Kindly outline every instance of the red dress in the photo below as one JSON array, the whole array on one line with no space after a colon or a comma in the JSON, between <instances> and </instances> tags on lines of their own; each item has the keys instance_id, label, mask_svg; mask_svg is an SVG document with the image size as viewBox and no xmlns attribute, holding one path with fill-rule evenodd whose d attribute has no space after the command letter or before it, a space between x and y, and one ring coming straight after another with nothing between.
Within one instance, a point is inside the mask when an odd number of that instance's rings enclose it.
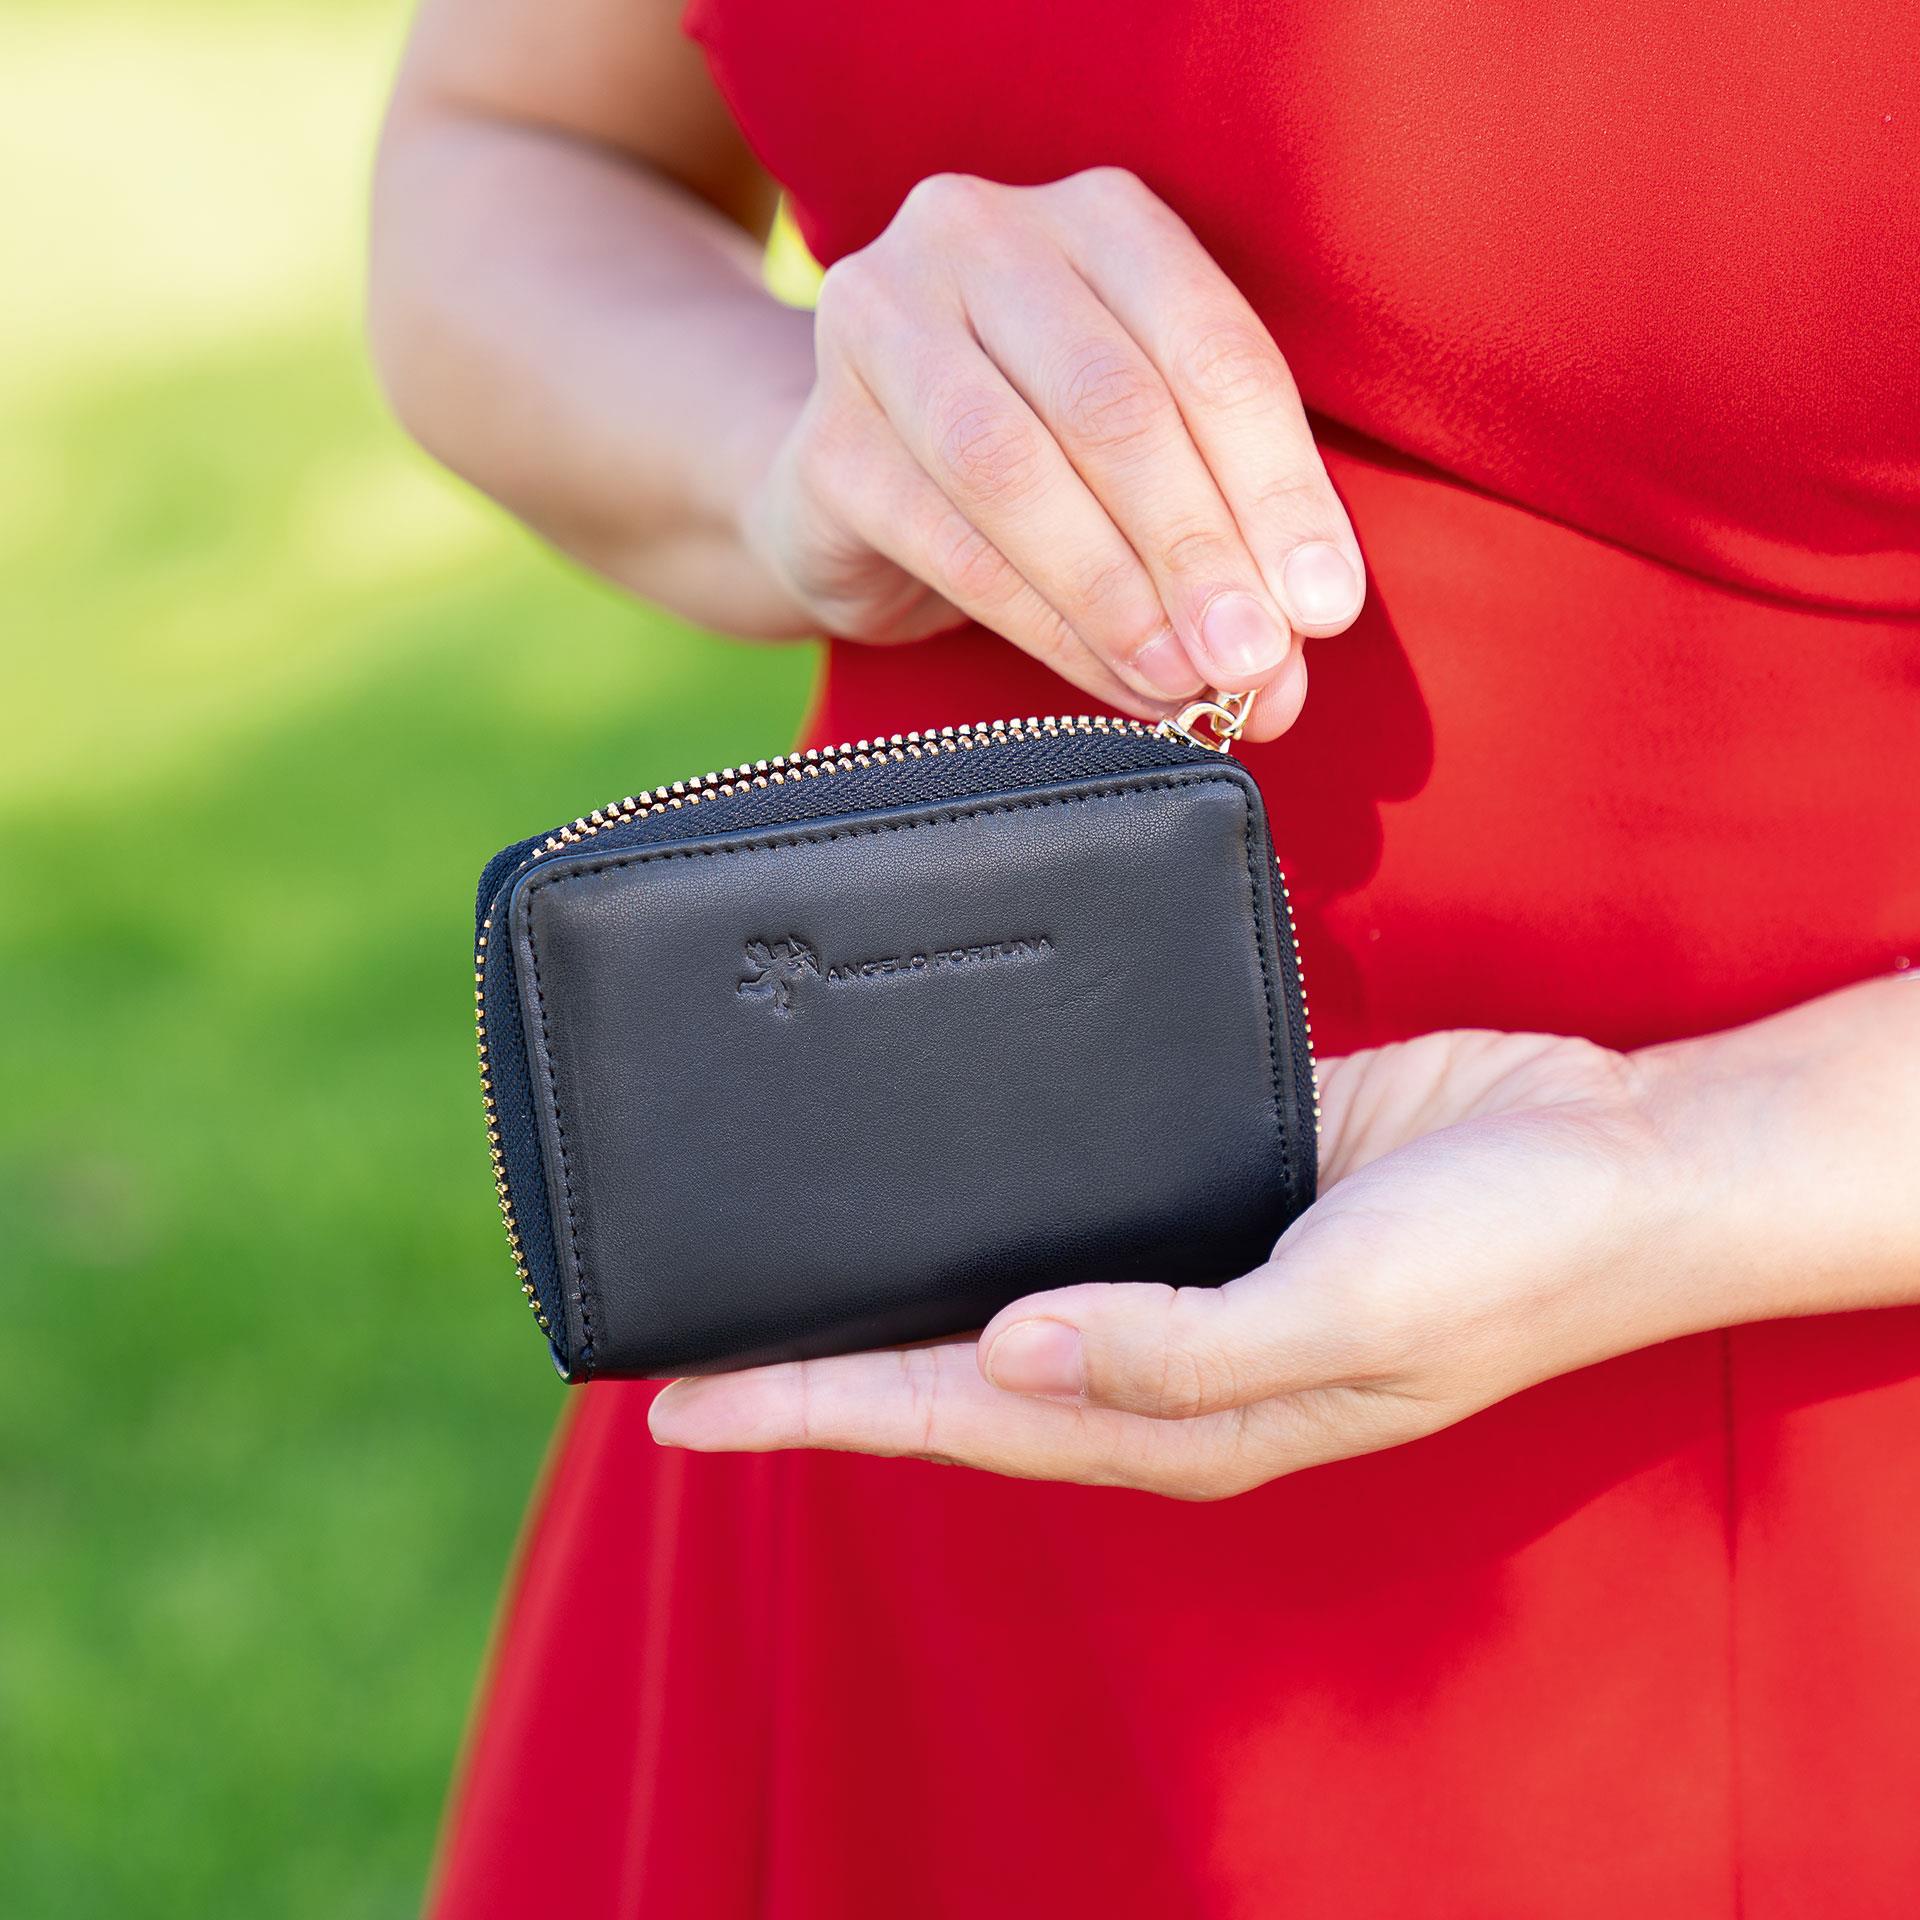
<instances>
[{"instance_id":1,"label":"red dress","mask_svg":"<svg viewBox=\"0 0 1920 1920\"><path fill-rule=\"evenodd\" d=\"M1098 162L1130 166L1184 215L1269 322L1313 410L1371 570L1369 607L1351 635L1312 646L1313 692L1295 734L1249 755L1269 794L1326 1051L1459 1024L1580 1032L1622 1046L1723 1027L1920 958L1920 31L1912 1L1550 0L1523 8L1260 0L979 0L962 10L885 0L698 0L691 23L740 119L826 260L866 243L930 171L1042 182ZM1433 1438L1207 1507L845 1456L689 1457L650 1446L644 1386L595 1385L580 1395L520 1566L442 1860L438 1915L743 1920L1584 1916L1850 1920L1920 1911L1920 1309L1749 1327L1669 1344L1545 1385ZM903 650L833 647L817 740L1085 704L979 632Z\"/></svg>"}]
</instances>

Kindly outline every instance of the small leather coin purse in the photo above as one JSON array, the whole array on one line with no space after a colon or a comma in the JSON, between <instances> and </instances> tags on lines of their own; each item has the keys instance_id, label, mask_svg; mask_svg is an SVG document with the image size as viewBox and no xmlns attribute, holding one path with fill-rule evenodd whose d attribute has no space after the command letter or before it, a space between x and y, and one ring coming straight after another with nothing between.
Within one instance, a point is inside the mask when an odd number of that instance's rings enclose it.
<instances>
[{"instance_id":1,"label":"small leather coin purse","mask_svg":"<svg viewBox=\"0 0 1920 1920\"><path fill-rule=\"evenodd\" d=\"M495 856L478 886L476 992L488 1135L509 1240L525 1293L566 1380L708 1371L968 1332L1023 1293L1078 1282L1217 1283L1255 1267L1315 1193L1317 1111L1310 1040L1289 911L1254 779L1224 752L1244 705L1224 694L1159 727L1101 716L992 722L805 752L632 796Z\"/></svg>"}]
</instances>

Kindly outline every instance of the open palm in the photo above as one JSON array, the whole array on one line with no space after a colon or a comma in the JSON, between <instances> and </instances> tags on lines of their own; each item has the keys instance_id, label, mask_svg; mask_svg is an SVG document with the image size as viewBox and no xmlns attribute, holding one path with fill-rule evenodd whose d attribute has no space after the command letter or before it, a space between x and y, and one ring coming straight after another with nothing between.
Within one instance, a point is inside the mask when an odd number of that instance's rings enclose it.
<instances>
[{"instance_id":1,"label":"open palm","mask_svg":"<svg viewBox=\"0 0 1920 1920\"><path fill-rule=\"evenodd\" d=\"M1024 1477L1134 1486L1192 1498L1223 1497L1298 1468L1412 1440L1543 1378L1682 1329L1659 1321L1668 1167L1631 1059L1575 1039L1470 1031L1434 1034L1322 1065L1321 1196L1257 1270L1220 1288L1088 1284L1030 1296L1005 1308L975 1341L796 1363L675 1384L654 1405L654 1432L664 1442L706 1450L824 1447L948 1460Z\"/></svg>"}]
</instances>

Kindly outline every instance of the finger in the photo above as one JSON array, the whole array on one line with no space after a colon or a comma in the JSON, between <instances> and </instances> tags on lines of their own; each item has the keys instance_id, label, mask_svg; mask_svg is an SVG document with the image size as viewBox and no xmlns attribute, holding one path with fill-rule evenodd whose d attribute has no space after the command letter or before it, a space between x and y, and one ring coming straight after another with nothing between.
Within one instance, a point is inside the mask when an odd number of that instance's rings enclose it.
<instances>
[{"instance_id":1,"label":"finger","mask_svg":"<svg viewBox=\"0 0 1920 1920\"><path fill-rule=\"evenodd\" d=\"M1267 1472L1242 1456L1236 1420L1226 1419L1173 1425L1103 1410L1054 1404L1001 1392L982 1379L970 1344L855 1355L673 1382L651 1405L650 1425L657 1441L698 1451L769 1451L790 1448L822 1448L963 1464L1015 1477L1130 1486L1198 1499L1238 1490Z\"/></svg>"},{"instance_id":2,"label":"finger","mask_svg":"<svg viewBox=\"0 0 1920 1920\"><path fill-rule=\"evenodd\" d=\"M1318 636L1341 631L1357 616L1364 594L1364 565L1348 519L1324 469L1291 373L1259 316L1174 213L1129 174L1103 168L1079 177L1060 206L1060 242L1087 281L1160 371L1246 537L1270 587L1298 633Z\"/></svg>"},{"instance_id":3,"label":"finger","mask_svg":"<svg viewBox=\"0 0 1920 1920\"><path fill-rule=\"evenodd\" d=\"M773 543L798 569L794 579L804 598L831 622L838 596L848 591L840 577L846 549L887 562L912 602L880 610L888 634L940 630L968 618L990 627L1105 702L1150 720L1164 715L1166 702L1148 700L1118 679L1029 584L932 484L865 389L842 375L836 395L789 455L800 467L793 484L772 492L789 517L772 530ZM876 615L870 588L862 583L849 607L851 632L865 634ZM819 577L805 576L810 563Z\"/></svg>"},{"instance_id":4,"label":"finger","mask_svg":"<svg viewBox=\"0 0 1920 1920\"><path fill-rule=\"evenodd\" d=\"M1117 678L1164 706L1197 692L1203 678L1167 617L1151 575L1040 420L968 333L940 331L924 351L911 355L887 352L863 355L858 372L912 457L961 517L1013 567Z\"/></svg>"},{"instance_id":5,"label":"finger","mask_svg":"<svg viewBox=\"0 0 1920 1920\"><path fill-rule=\"evenodd\" d=\"M1002 1310L982 1333L978 1350L982 1377L1009 1394L1184 1423L1310 1389L1363 1381L1358 1351L1314 1262L1297 1239L1257 1272L1219 1287L1178 1287L1148 1284L1084 1285L1029 1297Z\"/></svg>"},{"instance_id":6,"label":"finger","mask_svg":"<svg viewBox=\"0 0 1920 1920\"><path fill-rule=\"evenodd\" d=\"M846 510L854 530L877 552L934 588L941 598L1104 703L1146 719L1161 719L1170 703L1163 697L1144 696L1090 647L1075 628L903 452L896 461L873 463L866 486L847 497Z\"/></svg>"},{"instance_id":7,"label":"finger","mask_svg":"<svg viewBox=\"0 0 1920 1920\"><path fill-rule=\"evenodd\" d=\"M922 576L880 553L854 523L854 510L865 495L884 487L887 466L908 463L890 427L871 405L827 417L815 397L803 418L803 430L791 436L775 457L775 470L755 501L755 536L796 596L829 631L877 643L910 641L949 631L968 619Z\"/></svg>"},{"instance_id":8,"label":"finger","mask_svg":"<svg viewBox=\"0 0 1920 1920\"><path fill-rule=\"evenodd\" d=\"M982 346L1033 410L1148 570L1169 620L1211 684L1240 691L1259 687L1283 670L1294 644L1292 634L1160 371L1081 278L1055 253L1028 258L1012 253L983 264L965 292L968 313Z\"/></svg>"}]
</instances>

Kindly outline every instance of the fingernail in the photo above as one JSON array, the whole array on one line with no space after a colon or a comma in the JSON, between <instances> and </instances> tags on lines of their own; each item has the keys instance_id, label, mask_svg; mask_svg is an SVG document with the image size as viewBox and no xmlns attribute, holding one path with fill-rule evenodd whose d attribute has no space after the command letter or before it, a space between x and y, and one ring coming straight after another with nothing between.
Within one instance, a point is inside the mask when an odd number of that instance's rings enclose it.
<instances>
[{"instance_id":1,"label":"fingernail","mask_svg":"<svg viewBox=\"0 0 1920 1920\"><path fill-rule=\"evenodd\" d=\"M1281 585L1291 613L1302 626L1330 626L1350 620L1359 610L1362 590L1359 577L1345 556L1333 545L1323 542L1311 542L1296 547L1282 564Z\"/></svg>"},{"instance_id":2,"label":"fingernail","mask_svg":"<svg viewBox=\"0 0 1920 1920\"><path fill-rule=\"evenodd\" d=\"M1168 626L1144 646L1131 662L1132 673L1154 693L1172 697L1187 696L1197 691L1201 683L1200 676L1174 630Z\"/></svg>"},{"instance_id":3,"label":"fingernail","mask_svg":"<svg viewBox=\"0 0 1920 1920\"><path fill-rule=\"evenodd\" d=\"M1278 666L1292 641L1289 632L1278 624L1260 603L1244 593L1222 593L1207 607L1197 638L1205 658L1200 663L1215 686L1232 690Z\"/></svg>"},{"instance_id":4,"label":"fingernail","mask_svg":"<svg viewBox=\"0 0 1920 1920\"><path fill-rule=\"evenodd\" d=\"M651 1435L657 1443L668 1446L684 1446L690 1428L684 1418L689 1397L687 1381L675 1379L658 1393L648 1408L648 1422Z\"/></svg>"},{"instance_id":5,"label":"fingernail","mask_svg":"<svg viewBox=\"0 0 1920 1920\"><path fill-rule=\"evenodd\" d=\"M1015 1323L996 1336L987 1356L987 1376L995 1386L1011 1392L1078 1399L1084 1391L1085 1377L1081 1335L1075 1327L1050 1319L1033 1319Z\"/></svg>"}]
</instances>

